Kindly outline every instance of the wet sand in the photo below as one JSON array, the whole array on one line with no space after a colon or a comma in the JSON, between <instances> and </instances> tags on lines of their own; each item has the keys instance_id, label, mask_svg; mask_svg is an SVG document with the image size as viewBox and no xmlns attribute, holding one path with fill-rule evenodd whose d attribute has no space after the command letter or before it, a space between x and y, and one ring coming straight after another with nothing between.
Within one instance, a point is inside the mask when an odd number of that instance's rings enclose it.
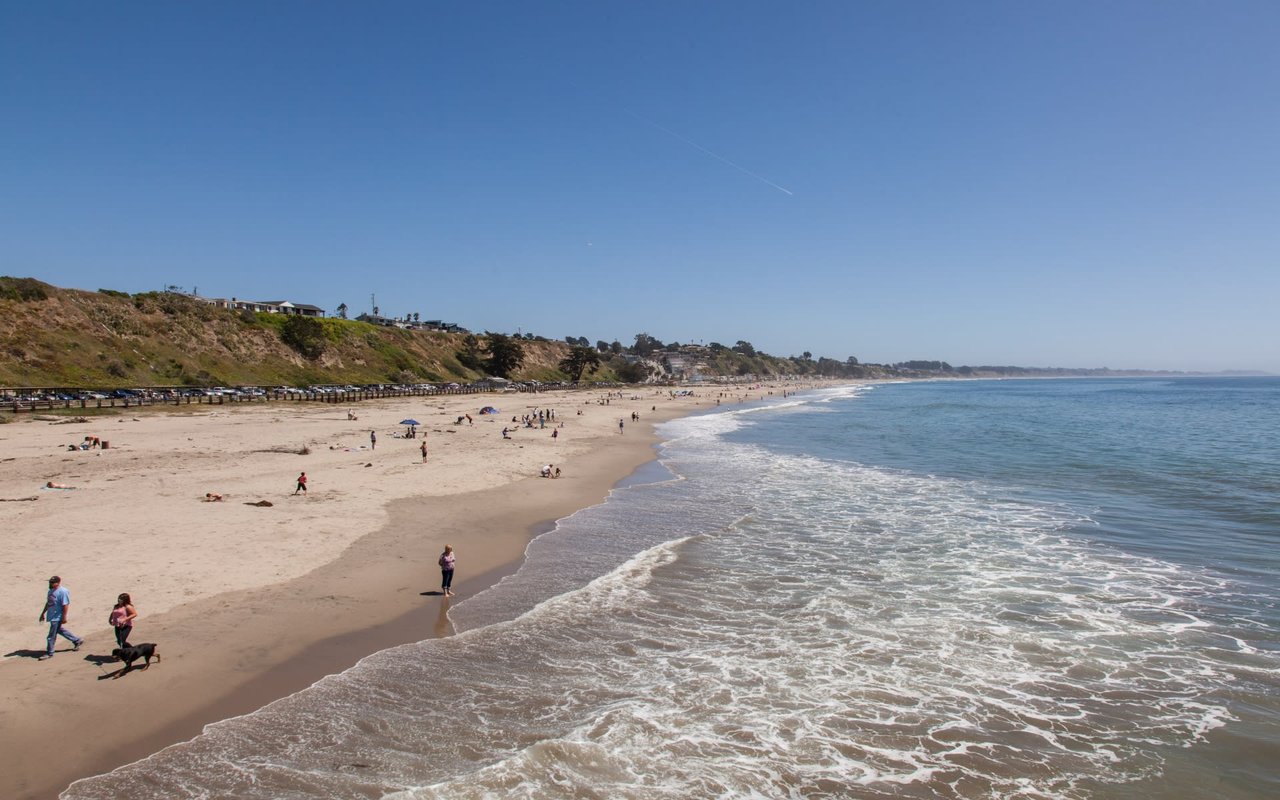
<instances>
[{"instance_id":1,"label":"wet sand","mask_svg":"<svg viewBox=\"0 0 1280 800\"><path fill-rule=\"evenodd\" d=\"M712 405L701 398L671 399L651 391L599 406L597 393L466 397L463 404L433 403L428 464L421 464L418 441L387 438L403 415L422 415L423 398L356 407L360 420L347 423L333 407L272 409L181 419L152 414L59 427L35 420L0 427L0 444L13 459L0 465L0 496L11 496L51 479L80 485L76 491L39 493L39 501L0 504L9 571L0 631L10 645L0 666L4 747L0 748L0 795L17 798L52 798L73 781L115 768L197 735L205 725L255 710L387 647L451 633L446 609L516 570L529 539L549 522L603 500L613 485L653 457L653 423ZM115 641L105 619L118 590L130 590L141 614L131 642L157 642L164 661L125 675L109 656ZM36 625L48 572L61 574L72 593L69 628L86 639L80 653L60 638L55 659L39 662L46 626ZM563 434L553 441L549 429L521 429L510 442L501 438L500 427L533 405L556 408ZM71 453L59 444L88 429L111 431L113 450ZM447 541L459 555L454 598L440 596L437 557ZM444 428L456 415L488 402L509 407L496 419ZM313 476L310 498L280 491L302 467ZM311 455L265 452L258 445L306 440ZM547 461L562 466L565 475L556 481L531 476ZM204 486L217 486L229 495L222 503L200 503ZM374 418L380 435L377 450L360 450ZM185 438L202 443L175 460L173 450ZM243 505L259 497L270 497L270 509ZM165 446L146 453L146 443L159 439ZM617 432L617 418L626 418L626 435Z\"/></svg>"}]
</instances>

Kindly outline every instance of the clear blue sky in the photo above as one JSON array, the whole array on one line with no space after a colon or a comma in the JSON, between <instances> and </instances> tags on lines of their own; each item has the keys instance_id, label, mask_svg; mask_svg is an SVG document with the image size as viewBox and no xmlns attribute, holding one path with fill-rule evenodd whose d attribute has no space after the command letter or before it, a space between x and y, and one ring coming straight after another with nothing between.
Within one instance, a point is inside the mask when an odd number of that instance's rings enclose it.
<instances>
[{"instance_id":1,"label":"clear blue sky","mask_svg":"<svg viewBox=\"0 0 1280 800\"><path fill-rule=\"evenodd\" d=\"M374 293L384 314L443 318L473 329L629 341L642 330L668 342L748 340L766 352L893 361L1131 368L1280 370L1280 3L1274 2L599 2L4 2L0 3L0 274L33 276L62 287L143 291L174 284L203 294L368 309Z\"/></svg>"}]
</instances>

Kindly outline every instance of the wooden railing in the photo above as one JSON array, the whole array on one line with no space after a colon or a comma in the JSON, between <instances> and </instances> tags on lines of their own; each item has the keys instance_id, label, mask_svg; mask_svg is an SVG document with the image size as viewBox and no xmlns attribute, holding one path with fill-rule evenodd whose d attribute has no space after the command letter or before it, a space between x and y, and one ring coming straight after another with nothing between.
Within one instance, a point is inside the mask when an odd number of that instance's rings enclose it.
<instances>
[{"instance_id":1,"label":"wooden railing","mask_svg":"<svg viewBox=\"0 0 1280 800\"><path fill-rule=\"evenodd\" d=\"M34 399L29 396L41 389L6 389L0 397L0 407L18 413L46 410L73 409L134 408L147 406L218 405L261 402L313 402L344 404L376 399L416 396L460 395L499 392L499 390L470 386L461 386L457 388L440 387L432 389L379 389L335 390L330 392L269 390L259 395L232 394L116 397L64 399ZM538 392L538 387L516 387L519 392Z\"/></svg>"}]
</instances>

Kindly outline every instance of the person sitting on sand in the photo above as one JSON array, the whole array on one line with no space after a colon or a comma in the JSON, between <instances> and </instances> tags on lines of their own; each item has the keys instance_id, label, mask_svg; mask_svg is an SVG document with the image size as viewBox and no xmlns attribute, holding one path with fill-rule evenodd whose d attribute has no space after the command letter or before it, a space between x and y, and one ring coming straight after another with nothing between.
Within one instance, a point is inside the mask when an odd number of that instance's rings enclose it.
<instances>
[{"instance_id":1,"label":"person sitting on sand","mask_svg":"<svg viewBox=\"0 0 1280 800\"><path fill-rule=\"evenodd\" d=\"M224 497L222 494L212 493L206 493L204 500L206 502L219 502L223 501Z\"/></svg>"},{"instance_id":2,"label":"person sitting on sand","mask_svg":"<svg viewBox=\"0 0 1280 800\"><path fill-rule=\"evenodd\" d=\"M544 478L550 477L552 473L552 465L546 464L540 469L540 476Z\"/></svg>"},{"instance_id":3,"label":"person sitting on sand","mask_svg":"<svg viewBox=\"0 0 1280 800\"><path fill-rule=\"evenodd\" d=\"M509 428L505 427L502 430L502 438L510 440L511 438Z\"/></svg>"}]
</instances>

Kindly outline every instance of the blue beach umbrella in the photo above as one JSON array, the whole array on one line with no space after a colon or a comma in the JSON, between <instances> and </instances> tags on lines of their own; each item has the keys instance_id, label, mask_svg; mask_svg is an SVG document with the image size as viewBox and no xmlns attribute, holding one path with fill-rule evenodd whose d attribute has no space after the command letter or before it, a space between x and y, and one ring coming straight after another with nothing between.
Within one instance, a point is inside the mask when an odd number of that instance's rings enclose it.
<instances>
[{"instance_id":1,"label":"blue beach umbrella","mask_svg":"<svg viewBox=\"0 0 1280 800\"><path fill-rule=\"evenodd\" d=\"M403 425L409 425L416 426L420 424L417 420L413 419L405 419L398 424Z\"/></svg>"}]
</instances>

